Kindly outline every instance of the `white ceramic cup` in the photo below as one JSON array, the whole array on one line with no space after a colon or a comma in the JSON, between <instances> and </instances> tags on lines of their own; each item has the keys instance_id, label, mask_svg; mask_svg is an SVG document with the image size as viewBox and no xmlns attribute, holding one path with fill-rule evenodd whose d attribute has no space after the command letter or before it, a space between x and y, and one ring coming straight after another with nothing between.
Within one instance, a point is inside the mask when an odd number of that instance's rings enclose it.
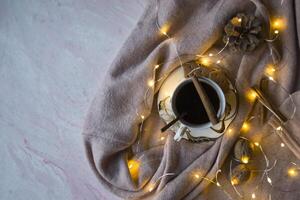
<instances>
[{"instance_id":1,"label":"white ceramic cup","mask_svg":"<svg viewBox=\"0 0 300 200\"><path fill-rule=\"evenodd\" d=\"M224 115L226 103L225 96L222 90L217 83L216 83L210 79L203 77L197 79L199 80L199 81L207 84L211 86L215 91L219 99L219 108L217 112L217 116L219 120L223 115ZM179 129L176 132L175 137L174 135L174 140L179 141L183 136L187 128L188 129L195 129L193 128L200 129L206 129L210 127L212 127L212 123L209 121L205 123L201 124L193 125L195 124L188 124L182 120L179 119L180 125ZM176 114L174 111L175 103L174 96L177 92L177 90L180 90L182 86L186 84L188 82L192 82L191 78L189 78L181 81L177 86L172 95L171 99L172 109L176 116Z\"/></svg>"}]
</instances>

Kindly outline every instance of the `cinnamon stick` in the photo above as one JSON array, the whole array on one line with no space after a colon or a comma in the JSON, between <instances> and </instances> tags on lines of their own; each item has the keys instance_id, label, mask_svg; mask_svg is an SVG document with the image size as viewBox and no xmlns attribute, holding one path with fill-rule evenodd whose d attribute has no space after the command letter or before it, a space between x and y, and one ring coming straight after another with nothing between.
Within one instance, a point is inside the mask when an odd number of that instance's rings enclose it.
<instances>
[{"instance_id":1,"label":"cinnamon stick","mask_svg":"<svg viewBox=\"0 0 300 200\"><path fill-rule=\"evenodd\" d=\"M256 92L258 100L261 104L265 107L281 122L282 122L282 123L287 121L287 118L278 110L264 94L257 86L255 86L251 88Z\"/></svg>"},{"instance_id":2,"label":"cinnamon stick","mask_svg":"<svg viewBox=\"0 0 300 200\"><path fill-rule=\"evenodd\" d=\"M172 126L179 120L185 116L186 114L187 113L183 113L183 114L177 117L170 122L162 128L161 127L161 132L164 132Z\"/></svg>"},{"instance_id":3,"label":"cinnamon stick","mask_svg":"<svg viewBox=\"0 0 300 200\"><path fill-rule=\"evenodd\" d=\"M194 76L191 76L192 80L198 94L204 106L206 112L211 123L214 125L218 124L219 120L218 121L217 115L214 108L207 95L206 92L203 87L200 81L198 81L198 78Z\"/></svg>"}]
</instances>

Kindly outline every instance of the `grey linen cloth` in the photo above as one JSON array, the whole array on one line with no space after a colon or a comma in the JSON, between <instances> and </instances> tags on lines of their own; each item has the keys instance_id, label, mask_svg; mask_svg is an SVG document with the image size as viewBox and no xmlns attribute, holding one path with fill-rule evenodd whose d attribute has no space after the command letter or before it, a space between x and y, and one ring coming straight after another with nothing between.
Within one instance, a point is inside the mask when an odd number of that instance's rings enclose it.
<instances>
[{"instance_id":1,"label":"grey linen cloth","mask_svg":"<svg viewBox=\"0 0 300 200\"><path fill-rule=\"evenodd\" d=\"M281 57L279 64L280 70L277 74L276 81L290 93L298 109L293 119L288 121L280 137L272 131L279 125L274 117L269 116L266 123L260 125L257 120L253 120L253 128L247 137L251 138L260 137L260 142L269 158L271 164L277 159L277 165L269 174L272 179L272 186L264 180L256 194L261 199L268 199L270 195L274 199L300 199L300 193L297 189L300 185L297 179L289 179L286 174L286 167L291 162L297 162L300 157L300 136L298 132L300 125L300 119L299 112L300 108L299 77L299 22L300 2L296 0L271 0L267 1L253 0L163 0L151 1L132 33L115 59L89 110L83 132L84 140L88 159L93 170L101 183L111 192L125 199L237 199L241 198L233 189L228 180L228 162L232 158L231 150L240 133L239 131L252 104L246 100L244 94L247 89L258 82L263 75L264 68L270 61L270 48L277 49ZM148 87L146 82L154 76L153 69L156 64L163 63L155 75L157 79L170 72L175 67L179 65L176 55L175 45L184 62L189 60L183 55L198 54L203 54L213 50L218 51L223 47L222 41L223 29L227 21L240 12L253 13L263 21L268 32L269 20L270 16L280 16L286 19L287 23L286 29L282 32L279 40L271 44L264 42L251 53L233 53L227 48L222 54L226 61L224 65L237 85L240 103L237 115L231 126L233 133L229 135L225 135L214 141L199 143L191 143L185 140L178 142L173 141L173 132L160 133L160 128L164 125L158 115L156 103L156 95L161 83L156 84L154 89L150 89L145 104L144 97ZM289 116L292 103L283 90L274 90L272 99L276 101ZM262 174L256 174L247 184L237 187L240 195L249 200ZM138 177L136 181L132 180L127 163L129 159L139 160L140 164ZM210 179L214 179L216 173L221 167L220 180L223 190L204 179L195 179L193 175L197 173ZM259 152L255 158L257 162L254 167L264 169L265 162L263 156ZM158 31L157 20L160 25L168 25L168 31L169 39ZM145 116L143 130L139 135L140 114ZM285 148L280 148L281 141L286 144ZM162 136L167 138L163 141L159 140ZM152 191L148 190L155 183ZM162 176L167 173L174 175Z\"/></svg>"}]
</instances>

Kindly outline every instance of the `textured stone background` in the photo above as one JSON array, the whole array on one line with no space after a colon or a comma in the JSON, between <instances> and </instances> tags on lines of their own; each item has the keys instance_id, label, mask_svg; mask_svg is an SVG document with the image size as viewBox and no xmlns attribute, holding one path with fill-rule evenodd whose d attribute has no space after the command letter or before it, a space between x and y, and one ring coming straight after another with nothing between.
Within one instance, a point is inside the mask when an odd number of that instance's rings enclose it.
<instances>
[{"instance_id":1,"label":"textured stone background","mask_svg":"<svg viewBox=\"0 0 300 200\"><path fill-rule=\"evenodd\" d=\"M88 107L105 72L142 13L146 3L141 0L124 1L120 0L14 0L0 0L0 147L0 200L17 200L84 199L90 200L97 199L117 199L106 194L97 181L89 166L85 157L81 133L83 120Z\"/></svg>"}]
</instances>

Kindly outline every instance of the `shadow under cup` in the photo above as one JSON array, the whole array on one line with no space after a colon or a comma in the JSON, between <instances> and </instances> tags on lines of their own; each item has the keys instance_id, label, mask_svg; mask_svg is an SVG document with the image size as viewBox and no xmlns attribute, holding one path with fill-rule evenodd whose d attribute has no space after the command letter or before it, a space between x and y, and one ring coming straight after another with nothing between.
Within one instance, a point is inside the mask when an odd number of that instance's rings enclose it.
<instances>
[{"instance_id":1,"label":"shadow under cup","mask_svg":"<svg viewBox=\"0 0 300 200\"><path fill-rule=\"evenodd\" d=\"M191 127L200 127L202 126L209 127L211 124L202 102L193 83L191 79L187 79L178 85L173 94L172 99L172 108L174 113L176 117L180 117L180 121L185 125ZM201 83L210 101L214 108L217 113L217 117L220 118L224 111L225 100L223 92L217 84L209 79L203 78L198 79Z\"/></svg>"}]
</instances>

